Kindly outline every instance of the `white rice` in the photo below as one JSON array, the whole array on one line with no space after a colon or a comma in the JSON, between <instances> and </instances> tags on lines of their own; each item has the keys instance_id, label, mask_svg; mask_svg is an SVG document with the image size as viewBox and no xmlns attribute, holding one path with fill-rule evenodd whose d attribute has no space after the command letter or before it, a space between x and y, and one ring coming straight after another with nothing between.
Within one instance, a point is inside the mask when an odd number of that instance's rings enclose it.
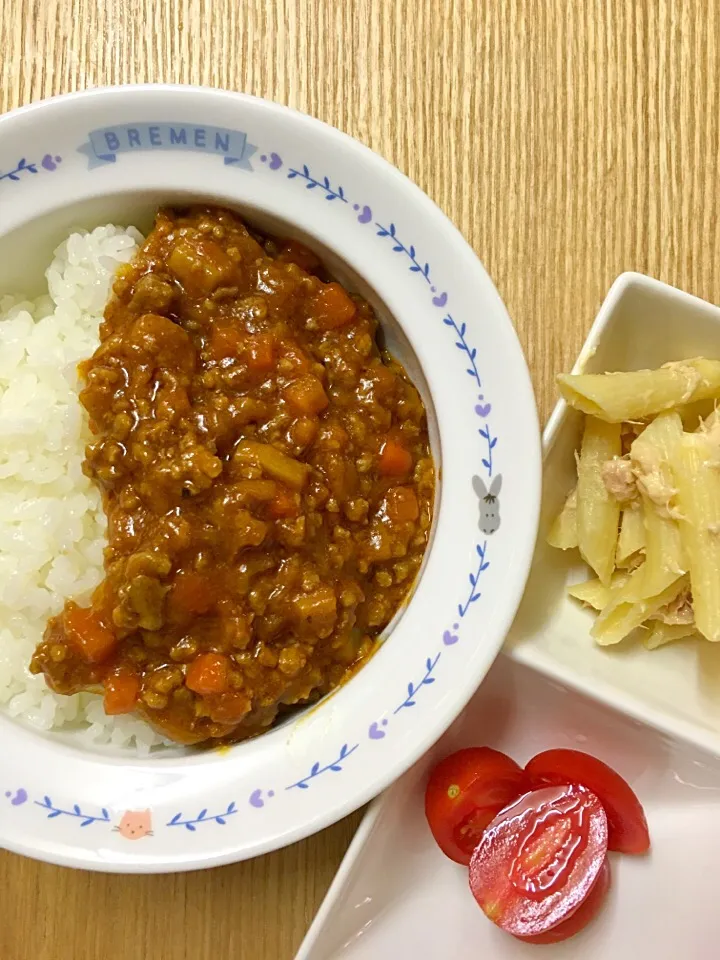
<instances>
[{"instance_id":1,"label":"white rice","mask_svg":"<svg viewBox=\"0 0 720 960\"><path fill-rule=\"evenodd\" d=\"M102 578L106 523L98 490L81 472L85 446L90 437L85 413L78 400L77 362L91 355L98 344L98 328L117 267L133 257L142 238L138 230L107 225L91 232L74 233L57 250L46 273L49 294L32 301L0 295L0 709L43 730L73 728L77 736L93 743L135 748L141 754L163 740L136 717L106 717L99 697L85 693L70 697L54 694L47 686L43 675L31 675L27 667L49 617L61 610L66 598L85 599Z\"/></svg>"}]
</instances>

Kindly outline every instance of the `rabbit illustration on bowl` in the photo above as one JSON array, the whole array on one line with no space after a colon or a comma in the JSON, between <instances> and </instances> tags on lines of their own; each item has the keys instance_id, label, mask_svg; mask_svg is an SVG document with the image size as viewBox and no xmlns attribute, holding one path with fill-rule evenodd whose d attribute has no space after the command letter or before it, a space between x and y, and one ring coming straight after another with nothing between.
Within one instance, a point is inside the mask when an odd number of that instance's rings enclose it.
<instances>
[{"instance_id":1,"label":"rabbit illustration on bowl","mask_svg":"<svg viewBox=\"0 0 720 960\"><path fill-rule=\"evenodd\" d=\"M473 488L479 499L480 512L478 527L486 536L495 533L500 525L500 507L498 498L502 485L502 476L498 474L492 481L488 491L483 480L475 474L472 479Z\"/></svg>"}]
</instances>

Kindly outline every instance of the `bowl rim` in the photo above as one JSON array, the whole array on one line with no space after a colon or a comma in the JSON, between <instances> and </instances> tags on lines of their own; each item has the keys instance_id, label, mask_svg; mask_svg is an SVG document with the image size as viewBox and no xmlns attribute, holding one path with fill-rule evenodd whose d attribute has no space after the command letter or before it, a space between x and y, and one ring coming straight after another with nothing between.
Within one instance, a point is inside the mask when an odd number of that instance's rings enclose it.
<instances>
[{"instance_id":1,"label":"bowl rim","mask_svg":"<svg viewBox=\"0 0 720 960\"><path fill-rule=\"evenodd\" d=\"M17 121L31 121L62 105L97 103L108 97L117 102L120 98L141 96L149 92L174 97L199 96L252 105L275 116L290 118L337 145L340 151L361 158L379 180L392 182L436 229L441 231L459 257L470 266L500 321L491 327L514 363L516 410L522 411L523 417L517 417L516 429L522 435L526 465L522 485L527 526L519 543L512 548L513 567L503 582L504 599L494 613L493 642L487 645L491 652L474 670L462 690L441 703L425 721L425 735L401 758L385 763L382 775L368 778L362 789L356 789L321 814L306 815L300 827L294 826L246 851L234 849L213 856L205 853L157 862L117 861L90 862L66 851L31 848L3 830L3 820L0 816L0 836L9 849L62 864L102 870L157 872L213 866L260 854L303 838L349 814L391 783L433 744L460 712L475 691L501 647L520 601L530 567L539 517L541 476L540 441L535 404L526 363L507 311L484 268L472 249L449 219L421 189L385 159L360 142L324 122L288 107L245 94L208 87L196 87L173 84L135 84L115 87L101 87L51 98L18 108L0 117L0 136ZM406 331L403 315L393 311L400 326ZM271 732L251 743L262 745Z\"/></svg>"}]
</instances>

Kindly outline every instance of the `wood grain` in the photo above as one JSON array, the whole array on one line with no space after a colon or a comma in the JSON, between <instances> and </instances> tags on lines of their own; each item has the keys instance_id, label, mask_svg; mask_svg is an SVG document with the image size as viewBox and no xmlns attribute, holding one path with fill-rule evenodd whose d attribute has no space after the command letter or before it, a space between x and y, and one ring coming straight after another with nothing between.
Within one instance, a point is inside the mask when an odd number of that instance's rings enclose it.
<instances>
[{"instance_id":1,"label":"wood grain","mask_svg":"<svg viewBox=\"0 0 720 960\"><path fill-rule=\"evenodd\" d=\"M529 359L542 417L554 402L553 374L570 365L611 280L625 268L644 271L713 301L720 299L720 230L718 226L719 62L720 11L715 0L416 0L190 0L0 0L0 111L54 94L96 85L140 81L199 83L253 92L308 111L366 142L417 181L457 224L486 264L510 311ZM83 875L0 854L0 956L9 960L225 960L284 960L292 956L358 821L355 817L298 846L251 863L185 876L141 878Z\"/></svg>"}]
</instances>

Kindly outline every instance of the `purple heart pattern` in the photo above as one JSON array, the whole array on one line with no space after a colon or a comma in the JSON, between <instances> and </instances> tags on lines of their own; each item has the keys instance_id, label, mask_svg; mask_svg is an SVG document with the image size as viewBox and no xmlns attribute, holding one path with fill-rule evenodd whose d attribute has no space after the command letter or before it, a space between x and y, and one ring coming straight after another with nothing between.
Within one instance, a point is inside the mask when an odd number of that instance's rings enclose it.
<instances>
[{"instance_id":1,"label":"purple heart pattern","mask_svg":"<svg viewBox=\"0 0 720 960\"><path fill-rule=\"evenodd\" d=\"M28 801L28 794L24 788L20 788L13 793L12 791L6 791L5 795L13 806L19 806Z\"/></svg>"},{"instance_id":2,"label":"purple heart pattern","mask_svg":"<svg viewBox=\"0 0 720 960\"><path fill-rule=\"evenodd\" d=\"M59 156L52 156L51 154L47 154L42 158L41 164L44 169L50 172L55 171L63 159Z\"/></svg>"},{"instance_id":3,"label":"purple heart pattern","mask_svg":"<svg viewBox=\"0 0 720 960\"><path fill-rule=\"evenodd\" d=\"M279 169L283 166L283 162L280 156L277 153L273 152L268 155L265 154L261 155L260 159L262 163L266 163L270 169L274 171Z\"/></svg>"},{"instance_id":4,"label":"purple heart pattern","mask_svg":"<svg viewBox=\"0 0 720 960\"><path fill-rule=\"evenodd\" d=\"M250 805L258 809L263 808L267 800L263 798L263 791L260 789L255 789L250 795L248 801ZM273 790L268 790L266 793L266 798L271 799L275 795Z\"/></svg>"},{"instance_id":5,"label":"purple heart pattern","mask_svg":"<svg viewBox=\"0 0 720 960\"><path fill-rule=\"evenodd\" d=\"M368 732L368 738L375 740L383 739L387 734L381 729L377 722L373 722L370 726ZM383 726L387 726L387 719L383 719L380 724Z\"/></svg>"}]
</instances>

